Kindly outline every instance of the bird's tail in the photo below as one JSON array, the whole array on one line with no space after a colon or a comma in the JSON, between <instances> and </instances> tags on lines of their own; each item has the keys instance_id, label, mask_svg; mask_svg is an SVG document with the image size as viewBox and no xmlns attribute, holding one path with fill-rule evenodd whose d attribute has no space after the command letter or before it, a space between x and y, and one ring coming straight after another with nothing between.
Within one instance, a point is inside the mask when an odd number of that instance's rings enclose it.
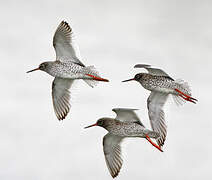
<instances>
[{"instance_id":1,"label":"bird's tail","mask_svg":"<svg viewBox=\"0 0 212 180\"><path fill-rule=\"evenodd\" d=\"M99 74L95 67L93 66L89 66L84 68L86 74L90 74L95 76L99 76ZM95 81L91 79L84 79L84 80L89 86L93 88L95 86L98 84L98 81Z\"/></svg>"},{"instance_id":2,"label":"bird's tail","mask_svg":"<svg viewBox=\"0 0 212 180\"><path fill-rule=\"evenodd\" d=\"M196 99L191 97L191 89L188 84L188 83L182 80L182 79L178 79L175 81L176 85L175 88L176 94L173 94L173 98L176 104L178 105L182 105L187 101L189 101L195 103L197 102L194 102L198 100Z\"/></svg>"},{"instance_id":3,"label":"bird's tail","mask_svg":"<svg viewBox=\"0 0 212 180\"><path fill-rule=\"evenodd\" d=\"M88 66L83 69L86 76L87 76L91 79L84 79L84 80L89 86L93 87L97 85L98 83L98 81L103 81L108 82L108 80L100 77L99 73L94 66Z\"/></svg>"}]
</instances>

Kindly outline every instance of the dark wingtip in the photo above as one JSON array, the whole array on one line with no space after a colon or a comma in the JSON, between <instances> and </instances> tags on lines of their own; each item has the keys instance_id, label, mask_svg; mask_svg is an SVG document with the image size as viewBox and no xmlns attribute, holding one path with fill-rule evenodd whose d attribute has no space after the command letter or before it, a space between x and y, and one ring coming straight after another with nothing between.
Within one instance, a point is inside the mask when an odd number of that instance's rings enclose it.
<instances>
[{"instance_id":1,"label":"dark wingtip","mask_svg":"<svg viewBox=\"0 0 212 180\"><path fill-rule=\"evenodd\" d=\"M136 68L144 68L151 67L151 65L143 64L137 64L133 67Z\"/></svg>"}]
</instances>

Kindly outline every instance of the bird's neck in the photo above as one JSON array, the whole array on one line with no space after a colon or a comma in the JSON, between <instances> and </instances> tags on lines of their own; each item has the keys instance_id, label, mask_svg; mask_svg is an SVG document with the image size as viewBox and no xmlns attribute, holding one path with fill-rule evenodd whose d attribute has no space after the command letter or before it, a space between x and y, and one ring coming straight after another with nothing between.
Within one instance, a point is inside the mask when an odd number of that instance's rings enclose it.
<instances>
[{"instance_id":1,"label":"bird's neck","mask_svg":"<svg viewBox=\"0 0 212 180\"><path fill-rule=\"evenodd\" d=\"M115 128L119 125L120 125L120 122L118 120L111 118L107 118L107 121L104 122L104 127L108 132L109 130L109 132Z\"/></svg>"},{"instance_id":2,"label":"bird's neck","mask_svg":"<svg viewBox=\"0 0 212 180\"><path fill-rule=\"evenodd\" d=\"M50 74L51 76L55 77L59 76L59 75L62 71L62 67L61 63L56 61L51 61L53 62L49 62L49 65L47 69L46 68L46 73Z\"/></svg>"}]
</instances>

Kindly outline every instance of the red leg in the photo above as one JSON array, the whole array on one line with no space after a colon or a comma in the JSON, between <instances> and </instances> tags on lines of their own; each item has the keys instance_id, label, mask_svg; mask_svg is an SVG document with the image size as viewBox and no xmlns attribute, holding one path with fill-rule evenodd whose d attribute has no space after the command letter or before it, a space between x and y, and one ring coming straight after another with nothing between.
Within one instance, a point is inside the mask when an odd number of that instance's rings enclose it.
<instances>
[{"instance_id":1,"label":"red leg","mask_svg":"<svg viewBox=\"0 0 212 180\"><path fill-rule=\"evenodd\" d=\"M181 91L177 89L174 90L177 91L182 98L186 100L191 102L195 103L197 102L194 102L198 100L194 98L187 95Z\"/></svg>"},{"instance_id":2,"label":"red leg","mask_svg":"<svg viewBox=\"0 0 212 180\"><path fill-rule=\"evenodd\" d=\"M103 78L97 77L93 75L89 74L85 74L88 76L92 77L94 81L95 80L98 81L102 81L109 82L109 80Z\"/></svg>"},{"instance_id":3,"label":"red leg","mask_svg":"<svg viewBox=\"0 0 212 180\"><path fill-rule=\"evenodd\" d=\"M160 151L163 152L163 151L160 146L159 146L153 142L152 141L148 135L146 135L146 139L155 147Z\"/></svg>"},{"instance_id":4,"label":"red leg","mask_svg":"<svg viewBox=\"0 0 212 180\"><path fill-rule=\"evenodd\" d=\"M196 104L196 102L187 97L182 96L184 95L179 94L180 98L181 97L187 101L189 101L195 104Z\"/></svg>"}]
</instances>

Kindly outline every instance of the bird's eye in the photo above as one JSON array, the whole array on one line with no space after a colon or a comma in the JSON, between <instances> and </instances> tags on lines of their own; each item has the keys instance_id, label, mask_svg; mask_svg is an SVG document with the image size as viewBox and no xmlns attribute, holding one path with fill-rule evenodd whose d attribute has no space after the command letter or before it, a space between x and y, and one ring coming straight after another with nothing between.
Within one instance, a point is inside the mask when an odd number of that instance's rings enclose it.
<instances>
[{"instance_id":1,"label":"bird's eye","mask_svg":"<svg viewBox=\"0 0 212 180\"><path fill-rule=\"evenodd\" d=\"M103 121L101 120L99 121L98 122L99 127L100 126L103 125Z\"/></svg>"},{"instance_id":2,"label":"bird's eye","mask_svg":"<svg viewBox=\"0 0 212 180\"><path fill-rule=\"evenodd\" d=\"M43 65L42 63L40 66L41 69L44 69L45 67L44 63Z\"/></svg>"},{"instance_id":3,"label":"bird's eye","mask_svg":"<svg viewBox=\"0 0 212 180\"><path fill-rule=\"evenodd\" d=\"M140 75L138 73L135 77L135 79L140 79Z\"/></svg>"}]
</instances>

